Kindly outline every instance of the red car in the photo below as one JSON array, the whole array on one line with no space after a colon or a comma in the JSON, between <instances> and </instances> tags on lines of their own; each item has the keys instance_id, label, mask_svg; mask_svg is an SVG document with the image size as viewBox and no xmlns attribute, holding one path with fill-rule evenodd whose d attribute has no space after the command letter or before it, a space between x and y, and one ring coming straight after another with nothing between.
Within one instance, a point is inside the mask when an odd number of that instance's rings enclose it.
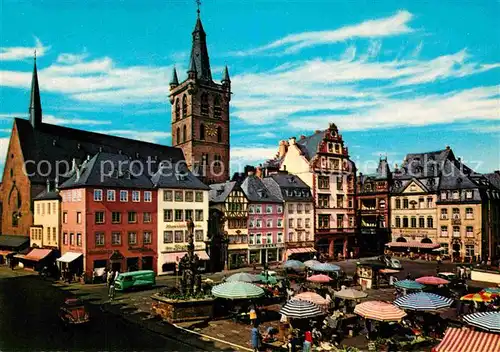
<instances>
[{"instance_id":1,"label":"red car","mask_svg":"<svg viewBox=\"0 0 500 352\"><path fill-rule=\"evenodd\" d=\"M70 298L65 300L64 304L60 307L59 316L62 321L65 325L77 325L84 324L90 321L90 317L87 309L82 301L74 298Z\"/></svg>"}]
</instances>

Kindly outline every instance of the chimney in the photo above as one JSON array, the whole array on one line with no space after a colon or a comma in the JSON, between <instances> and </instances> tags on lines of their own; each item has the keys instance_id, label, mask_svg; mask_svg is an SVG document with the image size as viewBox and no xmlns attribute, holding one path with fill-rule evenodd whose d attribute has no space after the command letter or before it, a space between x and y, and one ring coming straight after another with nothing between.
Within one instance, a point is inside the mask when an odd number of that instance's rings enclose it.
<instances>
[{"instance_id":1,"label":"chimney","mask_svg":"<svg viewBox=\"0 0 500 352\"><path fill-rule=\"evenodd\" d=\"M287 142L283 140L282 139L279 143L278 159L284 157L287 152Z\"/></svg>"},{"instance_id":2,"label":"chimney","mask_svg":"<svg viewBox=\"0 0 500 352\"><path fill-rule=\"evenodd\" d=\"M260 165L256 167L255 175L259 178L262 178L262 164L258 164Z\"/></svg>"},{"instance_id":3,"label":"chimney","mask_svg":"<svg viewBox=\"0 0 500 352\"><path fill-rule=\"evenodd\" d=\"M289 140L289 145L294 145L296 141L296 137L291 137Z\"/></svg>"}]
</instances>

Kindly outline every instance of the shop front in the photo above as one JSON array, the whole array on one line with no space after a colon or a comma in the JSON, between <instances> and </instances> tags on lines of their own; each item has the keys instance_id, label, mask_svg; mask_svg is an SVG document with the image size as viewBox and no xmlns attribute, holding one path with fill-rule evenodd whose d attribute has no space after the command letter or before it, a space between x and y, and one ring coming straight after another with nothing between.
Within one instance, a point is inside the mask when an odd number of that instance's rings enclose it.
<instances>
[{"instance_id":1,"label":"shop front","mask_svg":"<svg viewBox=\"0 0 500 352\"><path fill-rule=\"evenodd\" d=\"M228 248L228 254L229 252L228 261L228 269L235 269L247 265L248 261L248 244L233 244L229 243Z\"/></svg>"},{"instance_id":2,"label":"shop front","mask_svg":"<svg viewBox=\"0 0 500 352\"><path fill-rule=\"evenodd\" d=\"M178 270L178 264L181 260L187 253L187 245L174 245L176 246L166 247L165 250L159 253L158 260L161 265L158 275L175 274ZM194 254L198 256L199 260L199 271L206 271L210 260L210 258L205 249L205 243L195 243Z\"/></svg>"},{"instance_id":3,"label":"shop front","mask_svg":"<svg viewBox=\"0 0 500 352\"><path fill-rule=\"evenodd\" d=\"M80 275L83 271L84 267L83 258L84 260L83 253L77 252L65 252L61 257L56 260L58 266L61 273L67 273L62 277L68 277L71 275Z\"/></svg>"},{"instance_id":4,"label":"shop front","mask_svg":"<svg viewBox=\"0 0 500 352\"><path fill-rule=\"evenodd\" d=\"M302 261L306 261L312 259L317 256L317 252L314 246L314 241L309 241L307 242L290 242L286 244L285 258L281 258L283 261L291 259L294 259Z\"/></svg>"},{"instance_id":5,"label":"shop front","mask_svg":"<svg viewBox=\"0 0 500 352\"><path fill-rule=\"evenodd\" d=\"M282 260L284 248L283 242L278 244L271 244L249 245L248 248L248 252L249 264L261 264L263 265L277 262Z\"/></svg>"}]
</instances>

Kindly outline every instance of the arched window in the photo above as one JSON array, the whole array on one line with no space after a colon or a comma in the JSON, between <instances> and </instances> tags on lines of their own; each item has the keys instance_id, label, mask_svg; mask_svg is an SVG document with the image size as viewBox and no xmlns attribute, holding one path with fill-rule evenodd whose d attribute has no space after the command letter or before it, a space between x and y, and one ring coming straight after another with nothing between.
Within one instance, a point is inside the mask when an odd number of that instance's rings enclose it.
<instances>
[{"instance_id":1,"label":"arched window","mask_svg":"<svg viewBox=\"0 0 500 352\"><path fill-rule=\"evenodd\" d=\"M214 100L214 118L221 118L221 106L220 97L218 96L216 96Z\"/></svg>"},{"instance_id":2,"label":"arched window","mask_svg":"<svg viewBox=\"0 0 500 352\"><path fill-rule=\"evenodd\" d=\"M188 107L187 103L187 99L186 95L184 95L182 101L182 112L183 116L181 117L186 118L187 116L187 111Z\"/></svg>"},{"instance_id":3,"label":"arched window","mask_svg":"<svg viewBox=\"0 0 500 352\"><path fill-rule=\"evenodd\" d=\"M180 139L180 129L181 128L177 127L176 134L176 144L180 144L181 140Z\"/></svg>"},{"instance_id":4,"label":"arched window","mask_svg":"<svg viewBox=\"0 0 500 352\"><path fill-rule=\"evenodd\" d=\"M433 243L431 239L429 238L423 238L421 241L421 243L423 243L432 244Z\"/></svg>"},{"instance_id":5,"label":"arched window","mask_svg":"<svg viewBox=\"0 0 500 352\"><path fill-rule=\"evenodd\" d=\"M180 119L180 108L179 101L180 100L176 99L175 104L175 119L176 121Z\"/></svg>"},{"instance_id":6,"label":"arched window","mask_svg":"<svg viewBox=\"0 0 500 352\"><path fill-rule=\"evenodd\" d=\"M217 142L220 143L222 142L222 129L219 125L217 128Z\"/></svg>"},{"instance_id":7,"label":"arched window","mask_svg":"<svg viewBox=\"0 0 500 352\"><path fill-rule=\"evenodd\" d=\"M208 95L207 93L203 93L201 96L201 114L204 115L208 115L209 111L209 106Z\"/></svg>"},{"instance_id":8,"label":"arched window","mask_svg":"<svg viewBox=\"0 0 500 352\"><path fill-rule=\"evenodd\" d=\"M404 243L408 241L403 237L400 237L396 239L396 242L403 242Z\"/></svg>"},{"instance_id":9,"label":"arched window","mask_svg":"<svg viewBox=\"0 0 500 352\"><path fill-rule=\"evenodd\" d=\"M186 125L183 126L182 137L182 141L183 143L186 142L187 138L187 134Z\"/></svg>"},{"instance_id":10,"label":"arched window","mask_svg":"<svg viewBox=\"0 0 500 352\"><path fill-rule=\"evenodd\" d=\"M13 212L12 215L12 225L13 227L17 227L18 226L19 218L18 212Z\"/></svg>"},{"instance_id":11,"label":"arched window","mask_svg":"<svg viewBox=\"0 0 500 352\"><path fill-rule=\"evenodd\" d=\"M200 140L204 140L205 138L205 127L203 123L200 126L200 133L199 138Z\"/></svg>"}]
</instances>

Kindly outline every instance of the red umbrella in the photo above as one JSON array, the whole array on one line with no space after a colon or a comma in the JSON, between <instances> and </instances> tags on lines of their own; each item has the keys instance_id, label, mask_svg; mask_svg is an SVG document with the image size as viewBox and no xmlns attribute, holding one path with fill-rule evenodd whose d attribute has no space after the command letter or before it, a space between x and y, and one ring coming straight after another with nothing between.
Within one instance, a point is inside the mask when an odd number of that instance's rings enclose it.
<instances>
[{"instance_id":1,"label":"red umbrella","mask_svg":"<svg viewBox=\"0 0 500 352\"><path fill-rule=\"evenodd\" d=\"M438 277L430 276L423 276L425 277L421 277L415 280L417 282L426 285L445 285L450 283L449 281Z\"/></svg>"},{"instance_id":2,"label":"red umbrella","mask_svg":"<svg viewBox=\"0 0 500 352\"><path fill-rule=\"evenodd\" d=\"M308 281L319 283L327 283L331 281L332 279L328 276L323 274L319 274L317 275L313 275L307 278Z\"/></svg>"}]
</instances>

